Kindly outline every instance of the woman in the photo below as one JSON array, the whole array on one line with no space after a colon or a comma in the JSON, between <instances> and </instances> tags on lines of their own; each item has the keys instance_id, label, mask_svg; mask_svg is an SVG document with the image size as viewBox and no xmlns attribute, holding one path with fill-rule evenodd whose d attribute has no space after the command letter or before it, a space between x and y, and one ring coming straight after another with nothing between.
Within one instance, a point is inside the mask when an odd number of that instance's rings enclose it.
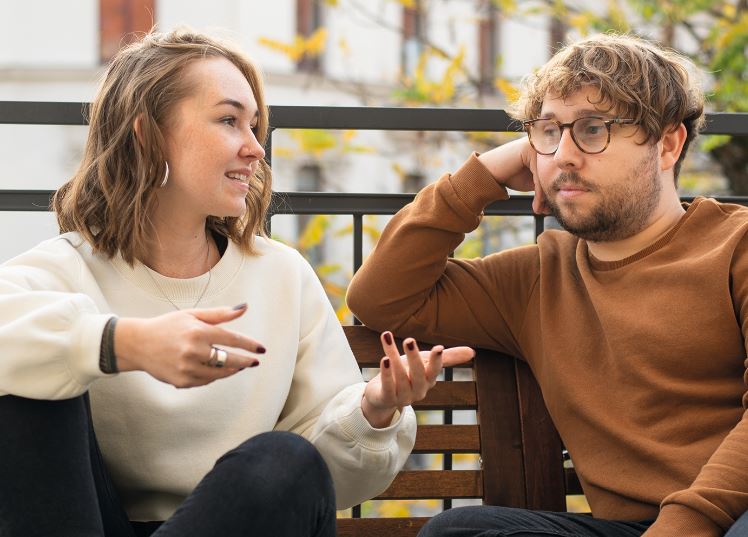
<instances>
[{"instance_id":1,"label":"woman","mask_svg":"<svg viewBox=\"0 0 748 537\"><path fill-rule=\"evenodd\" d=\"M312 269L296 252L263 236L263 224L271 193L270 172L262 157L269 122L259 74L243 55L207 36L184 30L165 34L152 33L119 53L110 66L91 109L90 130L83 160L75 176L57 192L53 202L63 234L0 266L0 419L6 431L0 438L0 535L159 535L334 535L335 509L353 505L384 490L404 462L414 442L415 416L408 404L426 395L444 363L468 360L473 351L462 348L420 354L413 340L406 340L406 356L400 357L389 332L382 335L385 356L378 376L365 385L337 320Z\"/></svg>"}]
</instances>

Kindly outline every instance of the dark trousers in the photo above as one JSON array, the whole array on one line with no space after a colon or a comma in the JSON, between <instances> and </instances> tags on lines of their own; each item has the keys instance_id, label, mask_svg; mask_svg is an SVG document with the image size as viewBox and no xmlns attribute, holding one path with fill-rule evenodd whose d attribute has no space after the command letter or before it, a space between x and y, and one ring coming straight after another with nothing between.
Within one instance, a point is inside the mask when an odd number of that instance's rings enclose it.
<instances>
[{"instance_id":1,"label":"dark trousers","mask_svg":"<svg viewBox=\"0 0 748 537\"><path fill-rule=\"evenodd\" d=\"M472 506L447 510L433 518L419 533L417 537L501 537L505 536L524 537L552 536L557 537L639 537L652 524L653 520L637 522L600 520L582 514L536 511L514 508L490 506Z\"/></svg>"},{"instance_id":2,"label":"dark trousers","mask_svg":"<svg viewBox=\"0 0 748 537\"><path fill-rule=\"evenodd\" d=\"M172 517L162 524L130 524L105 469L92 426L88 399L86 395L73 399L58 401L36 401L13 396L0 396L0 537L137 537L153 533L154 537L307 536L312 537L333 537L335 533L335 506L333 485L327 466L315 448L300 436L281 432L264 433L250 439L221 457Z\"/></svg>"},{"instance_id":3,"label":"dark trousers","mask_svg":"<svg viewBox=\"0 0 748 537\"><path fill-rule=\"evenodd\" d=\"M419 532L418 537L569 537L640 537L654 521L616 521L596 519L584 514L532 511L523 509L491 506L477 506L450 509L432 518ZM735 523L724 537L748 537L748 513L744 513Z\"/></svg>"}]
</instances>

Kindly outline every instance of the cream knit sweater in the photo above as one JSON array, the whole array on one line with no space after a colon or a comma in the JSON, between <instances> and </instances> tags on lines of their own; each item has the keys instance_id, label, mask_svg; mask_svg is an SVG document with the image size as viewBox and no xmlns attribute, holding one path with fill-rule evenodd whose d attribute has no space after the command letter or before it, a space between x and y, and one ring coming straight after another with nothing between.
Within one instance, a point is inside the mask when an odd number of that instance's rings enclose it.
<instances>
[{"instance_id":1,"label":"cream knit sweater","mask_svg":"<svg viewBox=\"0 0 748 537\"><path fill-rule=\"evenodd\" d=\"M334 479L338 508L345 508L377 494L386 488L405 461L415 441L416 418L410 406L385 429L372 429L359 408L364 384L339 323L311 266L295 251L272 240L257 238L258 256L244 256L231 242L219 263L211 270L210 283L199 307L215 307L249 303L246 314L225 326L255 338L268 349L259 366L199 388L179 390L140 371L108 376L97 369L103 327L112 314L121 317L151 317L174 310L150 277L181 308L191 307L206 285L208 274L186 280L163 277L137 262L132 269L119 256L111 260L93 254L89 245L73 232L47 241L0 266L0 393L40 399L69 399L90 390L95 428L104 456L131 520L161 520L168 518L220 456L255 434L272 430L296 431L314 443L326 461Z\"/></svg>"}]
</instances>

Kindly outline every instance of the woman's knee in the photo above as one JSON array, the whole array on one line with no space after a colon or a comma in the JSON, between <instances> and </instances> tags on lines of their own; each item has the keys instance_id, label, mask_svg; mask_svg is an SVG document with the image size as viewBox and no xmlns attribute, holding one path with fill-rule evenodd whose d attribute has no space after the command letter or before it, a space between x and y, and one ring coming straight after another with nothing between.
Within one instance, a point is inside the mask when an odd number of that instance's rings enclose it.
<instances>
[{"instance_id":1,"label":"woman's knee","mask_svg":"<svg viewBox=\"0 0 748 537\"><path fill-rule=\"evenodd\" d=\"M286 432L266 432L258 435L244 442L236 448L227 453L219 460L218 465L227 466L230 473L236 476L243 476L242 480L253 495L273 496L289 500L289 495L297 494L303 497L311 490L321 494L334 495L332 481L327 465L315 447L308 441L299 435Z\"/></svg>"}]
</instances>

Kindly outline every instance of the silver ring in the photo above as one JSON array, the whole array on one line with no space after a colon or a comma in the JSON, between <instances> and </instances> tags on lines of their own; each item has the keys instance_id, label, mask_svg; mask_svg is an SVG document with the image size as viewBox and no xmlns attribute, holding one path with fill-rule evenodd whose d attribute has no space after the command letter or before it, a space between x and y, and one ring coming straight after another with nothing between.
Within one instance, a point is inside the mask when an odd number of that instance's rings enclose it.
<instances>
[{"instance_id":1,"label":"silver ring","mask_svg":"<svg viewBox=\"0 0 748 537\"><path fill-rule=\"evenodd\" d=\"M210 351L209 358L204 364L208 366L214 367L216 363L217 355L218 348L212 346Z\"/></svg>"},{"instance_id":2,"label":"silver ring","mask_svg":"<svg viewBox=\"0 0 748 537\"><path fill-rule=\"evenodd\" d=\"M214 347L213 348L215 351L215 362L214 367L219 368L223 368L227 360L228 354L225 350Z\"/></svg>"}]
</instances>

